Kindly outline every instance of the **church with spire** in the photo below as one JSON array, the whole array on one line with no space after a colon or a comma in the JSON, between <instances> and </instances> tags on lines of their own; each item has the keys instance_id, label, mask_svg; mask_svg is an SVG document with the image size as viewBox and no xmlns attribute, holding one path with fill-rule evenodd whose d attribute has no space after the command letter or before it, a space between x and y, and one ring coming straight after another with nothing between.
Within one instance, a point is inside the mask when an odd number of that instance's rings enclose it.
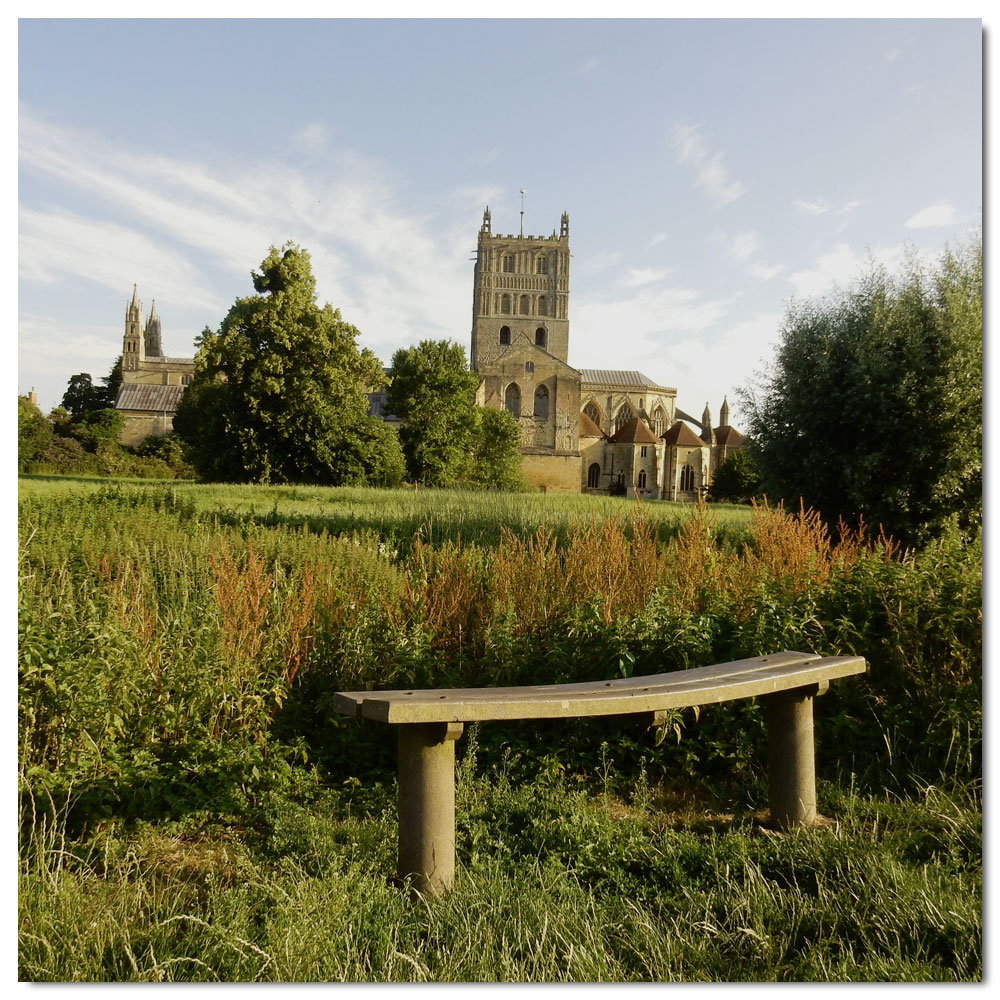
<instances>
[{"instance_id":1,"label":"church with spire","mask_svg":"<svg viewBox=\"0 0 1000 1000\"><path fill-rule=\"evenodd\" d=\"M493 234L491 213L487 206L479 233L474 278L470 363L480 378L478 404L510 411L521 428L523 474L530 485L547 492L600 492L651 499L693 500L707 489L717 468L742 444L742 435L729 424L728 402L722 401L719 426L713 428L708 403L699 422L676 407L677 390L634 370L575 368L569 365L569 218L566 212L549 237L506 235Z\"/></svg>"},{"instance_id":2,"label":"church with spire","mask_svg":"<svg viewBox=\"0 0 1000 1000\"><path fill-rule=\"evenodd\" d=\"M120 440L123 444L136 445L149 435L161 435L170 432L177 404L194 373L194 358L165 357L162 347L161 324L154 302L146 319L134 285L132 299L126 307L122 357L122 384L114 406L125 416L125 425Z\"/></svg>"}]
</instances>

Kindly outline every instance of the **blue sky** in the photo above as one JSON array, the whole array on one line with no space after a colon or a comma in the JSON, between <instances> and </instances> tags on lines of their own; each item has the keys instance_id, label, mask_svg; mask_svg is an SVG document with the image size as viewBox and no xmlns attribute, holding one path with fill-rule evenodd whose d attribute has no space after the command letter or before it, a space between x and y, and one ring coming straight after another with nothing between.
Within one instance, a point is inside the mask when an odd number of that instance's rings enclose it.
<instances>
[{"instance_id":1,"label":"blue sky","mask_svg":"<svg viewBox=\"0 0 1000 1000\"><path fill-rule=\"evenodd\" d=\"M678 391L678 406L699 416L707 400L713 410L767 363L789 299L822 295L858 276L870 253L894 271L908 248L932 257L982 224L982 29L979 20L384 20L22 20L19 25L19 393L35 387L44 411L58 404L70 376L83 370L102 377L120 351L125 307L135 282L146 310L155 298L167 355L188 356L202 327L217 327L234 299L251 293L250 274L272 246L292 239L311 252L321 301L332 302L386 365L395 349L429 337L469 344L474 249L483 209L491 206L494 232L518 232L521 188L526 189L524 233L550 234L568 210L571 230L570 364L592 368L635 368Z\"/></svg>"}]
</instances>

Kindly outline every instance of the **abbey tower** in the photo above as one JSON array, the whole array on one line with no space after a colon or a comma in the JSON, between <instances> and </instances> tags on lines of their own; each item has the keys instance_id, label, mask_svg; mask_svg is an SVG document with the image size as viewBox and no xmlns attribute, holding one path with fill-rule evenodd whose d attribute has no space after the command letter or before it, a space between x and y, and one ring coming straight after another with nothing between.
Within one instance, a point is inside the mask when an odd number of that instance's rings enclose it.
<instances>
[{"instance_id":1,"label":"abbey tower","mask_svg":"<svg viewBox=\"0 0 1000 1000\"><path fill-rule=\"evenodd\" d=\"M472 367L480 376L479 404L509 410L520 425L522 440L522 467L528 483L541 489L558 492L580 492L580 449L579 445L580 373L568 365L569 325L569 218L563 212L559 233L546 237L492 234L490 210L486 209L479 234L475 268L471 360Z\"/></svg>"}]
</instances>

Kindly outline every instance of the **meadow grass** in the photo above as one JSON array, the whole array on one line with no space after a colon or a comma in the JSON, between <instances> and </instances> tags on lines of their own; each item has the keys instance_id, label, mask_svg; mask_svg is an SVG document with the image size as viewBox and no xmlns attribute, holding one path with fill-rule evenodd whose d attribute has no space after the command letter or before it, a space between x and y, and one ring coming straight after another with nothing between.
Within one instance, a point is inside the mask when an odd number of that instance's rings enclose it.
<instances>
[{"instance_id":1,"label":"meadow grass","mask_svg":"<svg viewBox=\"0 0 1000 1000\"><path fill-rule=\"evenodd\" d=\"M708 510L592 498L63 481L22 479L19 517L20 974L22 979L87 981L970 980L981 977L981 542L950 534L920 553L900 553L890 541L845 529L835 544L810 512ZM753 701L672 714L662 730L643 733L610 719L474 727L459 743L458 877L455 892L440 904L415 903L389 881L395 856L394 751L387 734L333 714L332 694L349 689L593 680L734 659L782 648L866 655L869 675L837 683L816 705L821 808L837 829L775 836L759 822L766 797L763 720Z\"/></svg>"}]
</instances>

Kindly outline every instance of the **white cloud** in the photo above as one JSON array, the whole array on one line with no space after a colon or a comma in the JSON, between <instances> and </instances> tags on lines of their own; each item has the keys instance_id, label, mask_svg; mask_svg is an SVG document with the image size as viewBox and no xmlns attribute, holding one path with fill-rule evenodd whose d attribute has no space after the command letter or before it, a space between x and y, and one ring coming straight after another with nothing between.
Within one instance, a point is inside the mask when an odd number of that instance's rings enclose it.
<instances>
[{"instance_id":1,"label":"white cloud","mask_svg":"<svg viewBox=\"0 0 1000 1000\"><path fill-rule=\"evenodd\" d=\"M658 232L653 235L646 248L649 249L665 241L668 237L666 233Z\"/></svg>"},{"instance_id":2,"label":"white cloud","mask_svg":"<svg viewBox=\"0 0 1000 1000\"><path fill-rule=\"evenodd\" d=\"M940 202L922 209L904 223L904 228L923 228L944 227L952 225L955 220L955 210L950 202Z\"/></svg>"},{"instance_id":3,"label":"white cloud","mask_svg":"<svg viewBox=\"0 0 1000 1000\"><path fill-rule=\"evenodd\" d=\"M829 206L822 198L815 201L807 201L803 199L799 199L795 201L795 206L801 211L809 215L818 216L829 212Z\"/></svg>"},{"instance_id":4,"label":"white cloud","mask_svg":"<svg viewBox=\"0 0 1000 1000\"><path fill-rule=\"evenodd\" d=\"M621 284L627 287L638 287L659 281L669 275L670 269L654 269L650 267L643 267L629 269L628 273L622 280Z\"/></svg>"},{"instance_id":5,"label":"white cloud","mask_svg":"<svg viewBox=\"0 0 1000 1000\"><path fill-rule=\"evenodd\" d=\"M722 161L723 153L711 154L701 135L700 126L678 125L674 131L674 138L678 151L678 162L691 165L695 170L695 184L716 207L723 207L745 194L745 186L738 181L731 181Z\"/></svg>"}]
</instances>

